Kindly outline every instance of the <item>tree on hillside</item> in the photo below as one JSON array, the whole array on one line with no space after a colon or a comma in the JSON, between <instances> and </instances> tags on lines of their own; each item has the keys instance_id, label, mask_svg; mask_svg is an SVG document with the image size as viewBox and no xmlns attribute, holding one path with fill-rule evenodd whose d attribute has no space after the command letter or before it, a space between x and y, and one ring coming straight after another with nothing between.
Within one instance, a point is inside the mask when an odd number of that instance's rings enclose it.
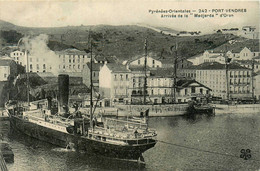
<instances>
[{"instance_id":1,"label":"tree on hillside","mask_svg":"<svg viewBox=\"0 0 260 171\"><path fill-rule=\"evenodd\" d=\"M1 36L4 40L5 38L6 43L17 43L23 36L22 34L14 30L9 30L11 31L1 31L0 34L0 38Z\"/></svg>"}]
</instances>

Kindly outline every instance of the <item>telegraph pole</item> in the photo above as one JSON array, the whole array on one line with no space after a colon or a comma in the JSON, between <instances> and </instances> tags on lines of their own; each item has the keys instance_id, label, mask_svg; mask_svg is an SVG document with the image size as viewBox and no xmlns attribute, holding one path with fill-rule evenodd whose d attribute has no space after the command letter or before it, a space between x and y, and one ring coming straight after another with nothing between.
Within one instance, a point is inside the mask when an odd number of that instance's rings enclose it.
<instances>
[{"instance_id":1,"label":"telegraph pole","mask_svg":"<svg viewBox=\"0 0 260 171\"><path fill-rule=\"evenodd\" d=\"M146 102L146 98L147 86L147 39L145 39L145 53L144 68L145 73L144 80L144 98L143 96L144 100L143 98L144 104L145 106Z\"/></svg>"}]
</instances>

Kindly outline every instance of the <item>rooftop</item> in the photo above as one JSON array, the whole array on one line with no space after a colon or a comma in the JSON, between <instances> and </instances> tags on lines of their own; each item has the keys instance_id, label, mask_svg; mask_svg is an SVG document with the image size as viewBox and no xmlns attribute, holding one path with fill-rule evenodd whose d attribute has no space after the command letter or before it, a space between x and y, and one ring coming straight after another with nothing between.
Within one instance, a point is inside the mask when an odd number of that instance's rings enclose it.
<instances>
[{"instance_id":1,"label":"rooftop","mask_svg":"<svg viewBox=\"0 0 260 171\"><path fill-rule=\"evenodd\" d=\"M153 77L163 77L161 78L169 77L173 77L173 71L174 73L173 69L171 70L168 68L158 68L155 70L151 70L151 74L149 74Z\"/></svg>"},{"instance_id":2,"label":"rooftop","mask_svg":"<svg viewBox=\"0 0 260 171\"><path fill-rule=\"evenodd\" d=\"M241 64L252 64L252 60L237 60L234 62ZM258 62L258 61L254 61L255 64L260 62Z\"/></svg>"},{"instance_id":3,"label":"rooftop","mask_svg":"<svg viewBox=\"0 0 260 171\"><path fill-rule=\"evenodd\" d=\"M109 63L116 63L117 59L115 56L110 56L98 55L94 57L97 61L107 61Z\"/></svg>"},{"instance_id":4,"label":"rooftop","mask_svg":"<svg viewBox=\"0 0 260 171\"><path fill-rule=\"evenodd\" d=\"M127 63L133 62L134 61L143 57L145 57L145 55L143 54L141 55L137 55L128 60L127 59ZM146 56L152 58L153 58L153 59L161 61L160 58L161 57L159 57L155 54L154 53L150 53Z\"/></svg>"},{"instance_id":5,"label":"rooftop","mask_svg":"<svg viewBox=\"0 0 260 171\"><path fill-rule=\"evenodd\" d=\"M104 65L101 63L92 63L92 71L100 71L100 68ZM90 69L90 63L87 63L88 68Z\"/></svg>"},{"instance_id":6,"label":"rooftop","mask_svg":"<svg viewBox=\"0 0 260 171\"><path fill-rule=\"evenodd\" d=\"M12 60L4 59L0 59L0 66L10 66L11 62L14 62Z\"/></svg>"},{"instance_id":7,"label":"rooftop","mask_svg":"<svg viewBox=\"0 0 260 171\"><path fill-rule=\"evenodd\" d=\"M196 83L200 85L198 86L204 87L210 90L212 90L210 88L200 83L195 80L190 80L185 79L177 81L177 87L181 89L184 88L189 87L192 83Z\"/></svg>"},{"instance_id":8,"label":"rooftop","mask_svg":"<svg viewBox=\"0 0 260 171\"><path fill-rule=\"evenodd\" d=\"M79 50L74 48L69 48L71 49L67 49L59 51L55 51L55 53L59 54L63 54L70 55L71 54L72 55L76 54L77 55L86 55L88 54L84 51Z\"/></svg>"},{"instance_id":9,"label":"rooftop","mask_svg":"<svg viewBox=\"0 0 260 171\"><path fill-rule=\"evenodd\" d=\"M209 62L201 64L200 64L197 69L200 70L222 70L226 69L226 65L225 64L221 64L217 62ZM238 69L249 70L249 68L244 67L236 63L233 63L229 64L229 69Z\"/></svg>"},{"instance_id":10,"label":"rooftop","mask_svg":"<svg viewBox=\"0 0 260 171\"><path fill-rule=\"evenodd\" d=\"M213 58L222 57L224 56L218 55L211 55L213 56L209 56L209 58Z\"/></svg>"},{"instance_id":11,"label":"rooftop","mask_svg":"<svg viewBox=\"0 0 260 171\"><path fill-rule=\"evenodd\" d=\"M108 65L106 66L113 72L129 72L131 71L127 69L126 66L122 65L123 64L113 63L108 63L104 65Z\"/></svg>"}]
</instances>

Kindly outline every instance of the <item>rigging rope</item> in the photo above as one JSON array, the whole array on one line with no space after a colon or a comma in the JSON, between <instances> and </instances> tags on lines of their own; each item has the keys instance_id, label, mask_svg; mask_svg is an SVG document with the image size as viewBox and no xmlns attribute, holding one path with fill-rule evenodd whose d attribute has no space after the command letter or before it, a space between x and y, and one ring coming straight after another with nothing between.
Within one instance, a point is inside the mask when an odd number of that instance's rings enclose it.
<instances>
[{"instance_id":1,"label":"rigging rope","mask_svg":"<svg viewBox=\"0 0 260 171\"><path fill-rule=\"evenodd\" d=\"M189 149L190 149L202 152L208 153L215 154L219 155L233 157L242 159L240 157L240 156L230 154L226 153L221 153L207 150L197 149L199 148L190 147L182 145L176 144L169 142L158 140L157 140L158 142L170 145L184 148ZM260 160L250 158L250 160L256 161L260 161Z\"/></svg>"}]
</instances>

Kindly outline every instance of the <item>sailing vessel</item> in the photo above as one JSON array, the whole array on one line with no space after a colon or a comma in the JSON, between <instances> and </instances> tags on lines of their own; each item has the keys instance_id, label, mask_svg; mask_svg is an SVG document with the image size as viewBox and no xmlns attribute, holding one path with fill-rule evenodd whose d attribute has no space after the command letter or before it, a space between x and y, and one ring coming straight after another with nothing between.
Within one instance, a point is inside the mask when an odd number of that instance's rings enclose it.
<instances>
[{"instance_id":1,"label":"sailing vessel","mask_svg":"<svg viewBox=\"0 0 260 171\"><path fill-rule=\"evenodd\" d=\"M102 117L101 122L98 122L96 117L93 116L92 105L93 105L92 98L92 92L93 88L92 79L92 51L91 49L90 74L91 87L90 94L91 92L90 115L80 113L77 109L74 113L69 113L68 107L69 85L69 76L62 74L58 76L58 86L59 90L58 95L58 113L54 113L52 109L52 101L49 97L47 105L33 109L33 102L28 102L27 106L17 103L14 104L6 103L6 109L10 118L11 126L16 129L27 135L43 141L45 141L58 146L66 148L74 148L77 150L83 150L87 152L93 153L108 157L127 160L135 160L133 161L143 160L142 153L151 148L154 147L157 141L156 139L157 135L155 130L148 128L148 124L135 121L131 121L120 119L106 118Z\"/></svg>"}]
</instances>

